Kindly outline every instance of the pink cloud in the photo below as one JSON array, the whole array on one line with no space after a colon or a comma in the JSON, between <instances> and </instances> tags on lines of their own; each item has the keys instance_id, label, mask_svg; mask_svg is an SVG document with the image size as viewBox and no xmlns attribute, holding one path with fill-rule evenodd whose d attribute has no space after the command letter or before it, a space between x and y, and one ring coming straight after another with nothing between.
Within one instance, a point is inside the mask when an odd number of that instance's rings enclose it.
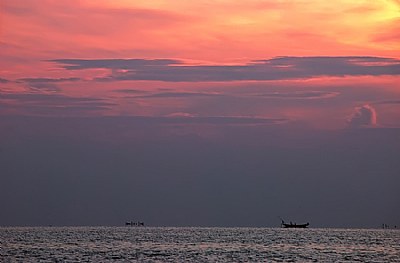
<instances>
[{"instance_id":1,"label":"pink cloud","mask_svg":"<svg viewBox=\"0 0 400 263\"><path fill-rule=\"evenodd\" d=\"M367 104L360 107L356 107L354 112L349 121L350 126L353 127L369 127L376 126L377 124L377 115L376 110L372 107Z\"/></svg>"}]
</instances>

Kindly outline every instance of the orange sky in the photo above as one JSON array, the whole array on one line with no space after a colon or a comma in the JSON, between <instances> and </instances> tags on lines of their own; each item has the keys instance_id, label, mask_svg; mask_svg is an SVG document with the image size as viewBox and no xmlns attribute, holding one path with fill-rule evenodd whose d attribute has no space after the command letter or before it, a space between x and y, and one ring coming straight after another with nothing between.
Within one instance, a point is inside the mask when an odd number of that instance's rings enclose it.
<instances>
[{"instance_id":1,"label":"orange sky","mask_svg":"<svg viewBox=\"0 0 400 263\"><path fill-rule=\"evenodd\" d=\"M117 88L143 88L154 91L165 86L174 91L214 91L227 84L219 83L169 83L146 81L132 81L109 83L96 83L91 80L109 75L111 70L98 68L71 71L46 60L75 58L80 59L111 59L124 58L153 59L177 59L193 65L242 65L254 60L268 59L279 56L364 56L400 58L399 45L400 2L396 0L341 0L335 1L313 0L260 0L238 1L229 0L201 1L166 0L144 1L117 0L113 1L67 0L5 0L0 3L0 48L0 78L17 82L2 85L1 92L32 92L32 88L28 89L16 80L26 78L80 78L81 82L60 81L57 85L58 93L68 96L85 96L113 100L117 105L113 110L114 114L132 113L138 114L167 114L178 112L202 113L194 101L172 101L159 99L156 103L137 98L134 103L126 101L125 97L109 92ZM304 115L314 118L311 110L297 106L286 106L253 110L246 113L253 115L275 114L279 117L297 118ZM380 98L385 99L399 93L396 73L390 77L384 76L370 77L376 85L391 91ZM372 100L363 95L349 103L346 108L335 108L339 112L348 112L364 103L369 104ZM292 85L308 89L322 89L326 78L313 80L322 85L305 87L302 80L290 80L278 86ZM334 82L349 86L366 85L364 79L356 77L343 79L339 77ZM389 115L398 112L398 107L386 107ZM226 116L236 111L228 108L221 110ZM158 110L161 105L171 105L171 110ZM41 88L41 92L48 93L46 89ZM347 118L342 115L341 122Z\"/></svg>"},{"instance_id":2,"label":"orange sky","mask_svg":"<svg viewBox=\"0 0 400 263\"><path fill-rule=\"evenodd\" d=\"M16 1L7 0L2 2L2 26L1 41L3 51L9 56L40 58L67 57L143 57L148 58L163 57L216 62L232 63L236 61L259 59L282 55L301 56L324 55L365 55L398 57L398 30L400 6L398 2L386 0L366 1L325 1L321 0L281 1L195 1L67 1L63 0L53 1L20 0Z\"/></svg>"}]
</instances>

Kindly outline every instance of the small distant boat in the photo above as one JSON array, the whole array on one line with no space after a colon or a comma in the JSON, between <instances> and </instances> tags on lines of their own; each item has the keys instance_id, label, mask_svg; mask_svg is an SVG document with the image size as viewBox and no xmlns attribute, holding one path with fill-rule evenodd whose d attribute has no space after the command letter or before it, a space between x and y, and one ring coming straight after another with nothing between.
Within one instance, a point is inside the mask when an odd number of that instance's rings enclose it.
<instances>
[{"instance_id":1,"label":"small distant boat","mask_svg":"<svg viewBox=\"0 0 400 263\"><path fill-rule=\"evenodd\" d=\"M126 223L125 221L125 226L144 226L144 222L139 222L127 221Z\"/></svg>"},{"instance_id":2,"label":"small distant boat","mask_svg":"<svg viewBox=\"0 0 400 263\"><path fill-rule=\"evenodd\" d=\"M310 225L309 224L308 222L304 224L298 224L290 222L289 224L284 222L282 219L281 226L283 228L306 228Z\"/></svg>"}]
</instances>

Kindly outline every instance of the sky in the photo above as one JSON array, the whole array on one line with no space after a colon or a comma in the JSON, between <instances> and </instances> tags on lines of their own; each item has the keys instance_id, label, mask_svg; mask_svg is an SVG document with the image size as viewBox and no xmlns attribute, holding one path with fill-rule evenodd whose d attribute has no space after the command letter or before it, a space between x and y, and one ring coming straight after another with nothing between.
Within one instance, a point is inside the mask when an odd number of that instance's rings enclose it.
<instances>
[{"instance_id":1,"label":"sky","mask_svg":"<svg viewBox=\"0 0 400 263\"><path fill-rule=\"evenodd\" d=\"M400 225L399 193L400 177L400 26L400 0L342 0L334 1L312 0L195 0L191 1L173 0L132 1L128 0L2 0L0 7L0 226L71 225L123 225L125 221L138 220L152 226L229 226L278 227L281 218L295 222L310 222L312 227L375 227Z\"/></svg>"}]
</instances>

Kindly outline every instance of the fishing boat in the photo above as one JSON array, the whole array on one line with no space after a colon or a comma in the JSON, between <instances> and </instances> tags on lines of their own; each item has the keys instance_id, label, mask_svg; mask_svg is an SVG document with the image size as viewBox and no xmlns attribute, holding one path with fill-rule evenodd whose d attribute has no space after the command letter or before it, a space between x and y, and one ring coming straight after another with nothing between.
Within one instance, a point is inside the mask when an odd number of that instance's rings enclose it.
<instances>
[{"instance_id":1,"label":"fishing boat","mask_svg":"<svg viewBox=\"0 0 400 263\"><path fill-rule=\"evenodd\" d=\"M310 225L309 224L308 222L304 224L298 224L290 222L289 224L284 222L282 219L281 226L283 228L306 228Z\"/></svg>"},{"instance_id":2,"label":"fishing boat","mask_svg":"<svg viewBox=\"0 0 400 263\"><path fill-rule=\"evenodd\" d=\"M127 221L126 223L125 221L125 226L144 226L144 222L137 222L131 221Z\"/></svg>"}]
</instances>

